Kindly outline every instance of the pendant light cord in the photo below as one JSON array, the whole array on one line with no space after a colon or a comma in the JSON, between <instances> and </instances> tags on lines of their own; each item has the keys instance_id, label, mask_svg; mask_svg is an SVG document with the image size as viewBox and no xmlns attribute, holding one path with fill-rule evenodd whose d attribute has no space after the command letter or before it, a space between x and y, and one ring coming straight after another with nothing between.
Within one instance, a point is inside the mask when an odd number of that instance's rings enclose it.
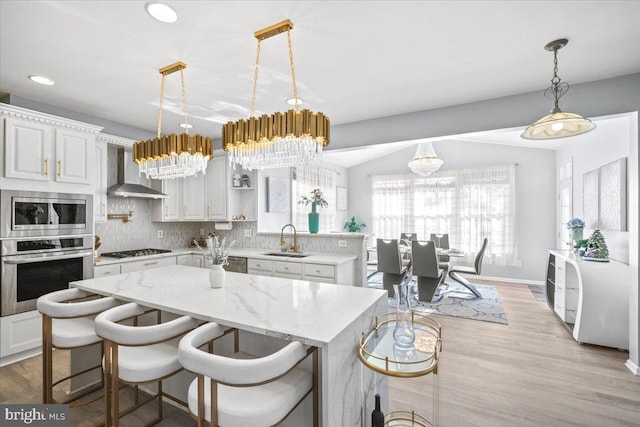
<instances>
[{"instance_id":1,"label":"pendant light cord","mask_svg":"<svg viewBox=\"0 0 640 427\"><path fill-rule=\"evenodd\" d=\"M293 55L293 51L291 37L291 33L289 29L287 31L288 48L289 52L290 65L292 78L293 93L293 97L295 105L295 111L298 112L299 110L299 103L297 87L295 73L295 69Z\"/></svg>"},{"instance_id":2,"label":"pendant light cord","mask_svg":"<svg viewBox=\"0 0 640 427\"><path fill-rule=\"evenodd\" d=\"M189 135L189 133L188 118L186 104L187 106L186 99L186 94L185 87L183 70L182 69L180 70L181 80L182 102L184 118L185 130L184 132L188 135Z\"/></svg>"},{"instance_id":3,"label":"pendant light cord","mask_svg":"<svg viewBox=\"0 0 640 427\"><path fill-rule=\"evenodd\" d=\"M261 39L258 39L256 55L255 69L254 72L253 84L252 97L250 113L250 117L254 117L255 115L256 96L257 88L257 84L259 72L260 48L261 50Z\"/></svg>"}]
</instances>

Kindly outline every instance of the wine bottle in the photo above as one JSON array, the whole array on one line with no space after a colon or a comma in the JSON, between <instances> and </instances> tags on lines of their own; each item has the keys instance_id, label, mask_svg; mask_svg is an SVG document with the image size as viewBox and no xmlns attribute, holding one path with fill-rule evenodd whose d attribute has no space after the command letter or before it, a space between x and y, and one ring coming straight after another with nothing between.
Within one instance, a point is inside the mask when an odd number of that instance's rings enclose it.
<instances>
[{"instance_id":1,"label":"wine bottle","mask_svg":"<svg viewBox=\"0 0 640 427\"><path fill-rule=\"evenodd\" d=\"M371 418L371 426L374 427L384 427L385 423L384 422L384 415L382 411L381 412L380 401L380 395L376 393L375 398L375 408L372 413Z\"/></svg>"}]
</instances>

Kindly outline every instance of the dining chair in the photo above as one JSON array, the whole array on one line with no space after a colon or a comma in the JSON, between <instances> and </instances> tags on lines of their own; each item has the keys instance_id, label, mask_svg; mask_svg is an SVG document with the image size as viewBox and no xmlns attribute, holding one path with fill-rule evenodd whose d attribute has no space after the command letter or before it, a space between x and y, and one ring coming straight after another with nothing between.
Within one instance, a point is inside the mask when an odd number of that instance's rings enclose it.
<instances>
[{"instance_id":1,"label":"dining chair","mask_svg":"<svg viewBox=\"0 0 640 427\"><path fill-rule=\"evenodd\" d=\"M482 296L475 286L458 273L477 275L481 275L482 264L484 256L488 243L488 239L484 238L480 249L476 256L473 266L468 266L454 265L450 268L448 273L451 278L465 287L470 290L473 294L479 298L483 297Z\"/></svg>"},{"instance_id":2,"label":"dining chair","mask_svg":"<svg viewBox=\"0 0 640 427\"><path fill-rule=\"evenodd\" d=\"M446 276L445 271L439 268L435 245L433 241L420 241L414 240L412 243L412 273L417 277L418 293L418 301L432 302L437 289L443 282Z\"/></svg>"},{"instance_id":3,"label":"dining chair","mask_svg":"<svg viewBox=\"0 0 640 427\"><path fill-rule=\"evenodd\" d=\"M95 333L94 322L96 315L119 304L117 300L111 297L103 297L73 288L48 293L38 298L36 307L42 316L42 342L43 404L50 404L58 403L67 404L87 395L96 389L91 388L85 392L63 402L56 401L53 395L54 387L62 382L102 367L98 360L95 366L53 382L53 349L72 349L94 345L102 342L102 338ZM102 397L98 396L82 404L90 403Z\"/></svg>"},{"instance_id":4,"label":"dining chair","mask_svg":"<svg viewBox=\"0 0 640 427\"><path fill-rule=\"evenodd\" d=\"M411 260L403 260L402 254L400 250L398 239L387 240L381 239L377 239L377 256L378 262L377 267L377 271L383 273L383 287L388 293L389 298L394 296L393 285L401 283L406 273L411 267Z\"/></svg>"},{"instance_id":5,"label":"dining chair","mask_svg":"<svg viewBox=\"0 0 640 427\"><path fill-rule=\"evenodd\" d=\"M185 335L181 340L179 346L179 361L185 369L197 374L197 378L192 381L188 389L188 404L190 413L196 418L199 427L205 425L205 420L213 427L223 426L246 427L274 426L280 424L307 396L312 395L313 401L313 426L317 427L319 422L318 353L316 347L305 348L301 341L292 341L279 350L263 357L258 357L239 351L238 344L237 329L225 330L214 322L205 324ZM232 331L235 335L233 356L225 356L213 353L213 342ZM305 360L312 354L312 372L297 366ZM208 348L204 349L206 343Z\"/></svg>"},{"instance_id":6,"label":"dining chair","mask_svg":"<svg viewBox=\"0 0 640 427\"><path fill-rule=\"evenodd\" d=\"M448 234L440 234L430 233L430 240L435 242L435 248L442 249L450 249L449 236ZM450 256L442 254L437 256L440 262L439 266L447 272L450 267Z\"/></svg>"},{"instance_id":7,"label":"dining chair","mask_svg":"<svg viewBox=\"0 0 640 427\"><path fill-rule=\"evenodd\" d=\"M157 399L157 416L151 423L162 421L162 398L167 397L179 403L186 404L163 392L162 381L183 369L178 359L178 350L179 338L197 326L196 320L188 316L183 316L161 323L160 311L148 309L135 303L129 303L109 309L97 316L95 320L96 334L104 339L104 359L106 407L107 425L119 426L121 417L146 404ZM121 412L119 408L119 392L120 384L139 385L152 382L157 382L157 393L142 401L138 400L138 391L136 387L134 405ZM157 324L146 326L128 325L120 322L129 319L136 319L140 316L155 311L157 312Z\"/></svg>"},{"instance_id":8,"label":"dining chair","mask_svg":"<svg viewBox=\"0 0 640 427\"><path fill-rule=\"evenodd\" d=\"M401 233L401 235L400 239L410 241L417 240L417 234L415 233Z\"/></svg>"}]
</instances>

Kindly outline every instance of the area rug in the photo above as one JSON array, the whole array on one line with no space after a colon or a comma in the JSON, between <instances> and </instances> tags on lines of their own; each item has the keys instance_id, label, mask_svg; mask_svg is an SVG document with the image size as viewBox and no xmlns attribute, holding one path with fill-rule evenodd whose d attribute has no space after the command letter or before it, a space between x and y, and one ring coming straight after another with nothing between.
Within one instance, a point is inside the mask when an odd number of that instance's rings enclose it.
<instances>
[{"instance_id":1,"label":"area rug","mask_svg":"<svg viewBox=\"0 0 640 427\"><path fill-rule=\"evenodd\" d=\"M438 295L434 298L435 302L430 303L417 301L417 286L414 278L410 284L412 310L417 312L428 313L503 324L508 324L506 314L500 300L496 287L482 284L474 284L483 297L477 299L464 287L456 282L448 281L437 289L441 299L438 299ZM368 279L367 286L382 289L382 273L373 275ZM390 297L389 302L390 307L394 307L395 300Z\"/></svg>"},{"instance_id":2,"label":"area rug","mask_svg":"<svg viewBox=\"0 0 640 427\"><path fill-rule=\"evenodd\" d=\"M528 287L531 292L536 299L536 300L546 302L546 294L544 286L538 285L528 285Z\"/></svg>"}]
</instances>

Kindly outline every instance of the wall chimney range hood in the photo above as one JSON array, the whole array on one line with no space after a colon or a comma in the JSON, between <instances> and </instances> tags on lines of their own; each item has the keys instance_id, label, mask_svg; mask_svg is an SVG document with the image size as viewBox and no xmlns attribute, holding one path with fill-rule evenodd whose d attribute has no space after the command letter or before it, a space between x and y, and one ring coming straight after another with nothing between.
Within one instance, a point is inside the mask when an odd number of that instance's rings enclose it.
<instances>
[{"instance_id":1,"label":"wall chimney range hood","mask_svg":"<svg viewBox=\"0 0 640 427\"><path fill-rule=\"evenodd\" d=\"M117 151L117 184L110 186L107 190L107 196L124 197L151 199L159 199L168 197L169 196L151 188L137 183L130 182L126 182L126 172L127 160L133 166L133 162L131 153L127 153L124 148L119 148ZM135 176L135 181L139 181L139 178Z\"/></svg>"}]
</instances>

